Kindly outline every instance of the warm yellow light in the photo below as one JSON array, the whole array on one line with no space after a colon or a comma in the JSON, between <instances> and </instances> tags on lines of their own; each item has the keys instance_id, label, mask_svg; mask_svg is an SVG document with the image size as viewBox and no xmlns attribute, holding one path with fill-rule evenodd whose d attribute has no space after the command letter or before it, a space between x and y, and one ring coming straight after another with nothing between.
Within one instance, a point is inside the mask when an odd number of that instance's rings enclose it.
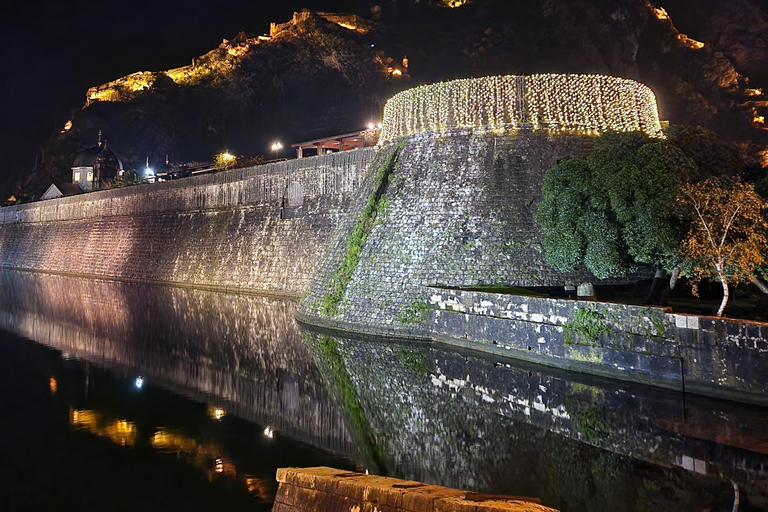
<instances>
[{"instance_id":1,"label":"warm yellow light","mask_svg":"<svg viewBox=\"0 0 768 512\"><path fill-rule=\"evenodd\" d=\"M390 99L385 106L381 141L385 142L399 137L425 132L445 133L448 129L486 127L494 130L527 129L595 135L607 131L643 131L654 137L663 137L654 94L647 86L631 80L600 75L543 74L528 76L503 76L463 79L423 86L401 92Z\"/></svg>"},{"instance_id":2,"label":"warm yellow light","mask_svg":"<svg viewBox=\"0 0 768 512\"><path fill-rule=\"evenodd\" d=\"M704 47L704 43L695 40L690 38L686 34L678 33L677 37L684 45L692 49L700 49Z\"/></svg>"},{"instance_id":3,"label":"warm yellow light","mask_svg":"<svg viewBox=\"0 0 768 512\"><path fill-rule=\"evenodd\" d=\"M765 117L763 116L759 116L755 115L752 122L761 124L765 123Z\"/></svg>"},{"instance_id":4,"label":"warm yellow light","mask_svg":"<svg viewBox=\"0 0 768 512\"><path fill-rule=\"evenodd\" d=\"M243 45L241 46L237 46L228 48L228 54L234 56L241 56L245 54L249 50L249 46L247 45Z\"/></svg>"},{"instance_id":5,"label":"warm yellow light","mask_svg":"<svg viewBox=\"0 0 768 512\"><path fill-rule=\"evenodd\" d=\"M656 8L652 8L656 16L659 20L666 20L670 18L664 8L660 7Z\"/></svg>"},{"instance_id":6,"label":"warm yellow light","mask_svg":"<svg viewBox=\"0 0 768 512\"><path fill-rule=\"evenodd\" d=\"M57 391L57 381L54 376L49 379L49 387L52 394L55 394Z\"/></svg>"},{"instance_id":7,"label":"warm yellow light","mask_svg":"<svg viewBox=\"0 0 768 512\"><path fill-rule=\"evenodd\" d=\"M749 88L744 90L746 95L751 97L758 96L762 96L763 94L763 90L759 88Z\"/></svg>"},{"instance_id":8,"label":"warm yellow light","mask_svg":"<svg viewBox=\"0 0 768 512\"><path fill-rule=\"evenodd\" d=\"M394 76L400 76L402 75L402 71L398 69L394 68L396 69L393 69L392 74Z\"/></svg>"},{"instance_id":9,"label":"warm yellow light","mask_svg":"<svg viewBox=\"0 0 768 512\"><path fill-rule=\"evenodd\" d=\"M274 142L271 147L271 150L274 151L278 151L282 149L283 147L282 143L280 142Z\"/></svg>"},{"instance_id":10,"label":"warm yellow light","mask_svg":"<svg viewBox=\"0 0 768 512\"><path fill-rule=\"evenodd\" d=\"M135 442L137 431L135 424L126 420L119 420L107 423L101 414L93 410L76 410L72 409L70 417L72 425L80 429L86 430L96 435L109 438L114 443L123 446L132 446Z\"/></svg>"},{"instance_id":11,"label":"warm yellow light","mask_svg":"<svg viewBox=\"0 0 768 512\"><path fill-rule=\"evenodd\" d=\"M68 120L61 131L61 133L64 133L68 131L72 128L73 124L71 120Z\"/></svg>"},{"instance_id":12,"label":"warm yellow light","mask_svg":"<svg viewBox=\"0 0 768 512\"><path fill-rule=\"evenodd\" d=\"M226 417L226 411L222 408L213 407L209 407L208 411L210 417L216 420L221 420L225 415Z\"/></svg>"}]
</instances>

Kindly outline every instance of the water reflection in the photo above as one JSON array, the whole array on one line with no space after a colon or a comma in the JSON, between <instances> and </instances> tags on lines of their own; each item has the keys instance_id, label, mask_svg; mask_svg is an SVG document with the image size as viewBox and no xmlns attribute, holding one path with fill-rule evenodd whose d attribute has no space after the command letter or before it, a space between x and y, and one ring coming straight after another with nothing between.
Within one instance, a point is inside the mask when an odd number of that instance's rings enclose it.
<instances>
[{"instance_id":1,"label":"water reflection","mask_svg":"<svg viewBox=\"0 0 768 512\"><path fill-rule=\"evenodd\" d=\"M405 478L488 492L541 496L545 504L564 510L732 510L735 488L742 510L768 509L767 410L629 384L445 350L435 347L306 333L304 338L311 347L327 383L349 413L350 424L370 455L386 472Z\"/></svg>"},{"instance_id":2,"label":"water reflection","mask_svg":"<svg viewBox=\"0 0 768 512\"><path fill-rule=\"evenodd\" d=\"M238 295L228 295L200 290L133 285L107 281L17 272L1 272L0 328L60 350L68 357L76 357L104 366L140 369L135 381L138 388L146 380L190 396L213 402L214 406L264 425L269 425L287 435L353 458L357 455L356 444L346 430L342 414L329 399L293 317L296 302Z\"/></svg>"},{"instance_id":3,"label":"water reflection","mask_svg":"<svg viewBox=\"0 0 768 512\"><path fill-rule=\"evenodd\" d=\"M295 463L281 443L288 438L301 440L346 459L313 458L408 479L491 493L536 496L565 512L585 510L732 510L736 488L742 510L768 509L768 412L764 409L588 377L424 345L402 344L365 338L345 338L300 329L293 320L294 302L266 298L14 272L1 272L0 327L87 361L80 382L90 400L70 400L72 377L52 372L41 380L48 394L67 403L70 424L113 444L171 455L211 481L230 481L269 502L274 491L273 473L252 468L252 460L268 457L274 466ZM153 397L161 387L206 402L184 422L179 404L155 407L151 415L134 404L135 396ZM220 434L242 418L257 424L237 427L237 443ZM123 380L108 387L102 367ZM102 396L93 391L116 385L123 391Z\"/></svg>"}]
</instances>

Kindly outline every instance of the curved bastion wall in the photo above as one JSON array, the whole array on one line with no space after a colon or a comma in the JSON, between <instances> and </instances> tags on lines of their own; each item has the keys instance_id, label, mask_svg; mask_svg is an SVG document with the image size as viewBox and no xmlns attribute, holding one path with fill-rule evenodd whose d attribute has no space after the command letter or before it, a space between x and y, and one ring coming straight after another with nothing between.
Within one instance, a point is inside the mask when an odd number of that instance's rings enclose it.
<instances>
[{"instance_id":1,"label":"curved bastion wall","mask_svg":"<svg viewBox=\"0 0 768 512\"><path fill-rule=\"evenodd\" d=\"M228 171L165 182L121 188L8 207L0 208L0 267L88 276L270 293L292 296L300 295L313 274L339 222L346 216L373 154L372 148ZM292 205L292 218L281 218L282 197L297 195L300 205Z\"/></svg>"},{"instance_id":2,"label":"curved bastion wall","mask_svg":"<svg viewBox=\"0 0 768 512\"><path fill-rule=\"evenodd\" d=\"M595 135L607 130L626 131L640 130L654 137L662 137L654 93L649 88L632 80L596 75L535 75L490 77L458 80L419 87L396 94L385 106L379 159L369 171L354 210L358 214L344 220L302 303L298 316L304 321L353 330L412 336L430 336L422 319L430 287L460 288L482 286L560 286L588 281L605 284L638 280L639 274L624 280L598 280L585 270L569 273L556 272L545 262L541 232L535 218L545 172L563 159L586 155L591 149Z\"/></svg>"},{"instance_id":3,"label":"curved bastion wall","mask_svg":"<svg viewBox=\"0 0 768 512\"><path fill-rule=\"evenodd\" d=\"M588 281L600 284L634 281L641 277L652 277L652 273L631 276L624 280L599 280L586 270L566 274L553 269L545 262L541 231L535 219L545 172L563 158L586 155L592 147L593 137L572 134L556 134L541 130L513 130L502 133L481 129L451 130L445 134L425 133L407 138L403 143L386 145L366 177L352 215L344 219L310 285L298 313L300 320L350 330L410 336L426 336L426 326L420 319L425 300L432 292L427 287L472 287L480 285L503 285L527 287L560 286ZM376 180L390 154L396 154L396 161L387 170L374 218L367 221L372 227L360 249L358 261L333 313L327 307L341 268L348 264L349 243L377 186Z\"/></svg>"},{"instance_id":4,"label":"curved bastion wall","mask_svg":"<svg viewBox=\"0 0 768 512\"><path fill-rule=\"evenodd\" d=\"M528 76L516 76L512 75L462 79L421 86L401 92L390 99L385 106L382 124L382 141L387 141L424 132L442 133L455 128L489 127L493 129L527 129L595 135L608 131L642 131L653 137L663 137L654 93L647 86L632 80L602 75L570 74L540 74Z\"/></svg>"}]
</instances>

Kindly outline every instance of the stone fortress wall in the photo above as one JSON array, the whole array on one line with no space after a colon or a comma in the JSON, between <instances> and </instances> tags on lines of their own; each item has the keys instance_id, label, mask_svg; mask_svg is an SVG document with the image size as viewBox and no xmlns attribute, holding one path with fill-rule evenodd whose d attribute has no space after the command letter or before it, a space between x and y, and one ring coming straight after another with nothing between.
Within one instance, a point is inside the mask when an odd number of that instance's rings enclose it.
<instances>
[{"instance_id":1,"label":"stone fortress wall","mask_svg":"<svg viewBox=\"0 0 768 512\"><path fill-rule=\"evenodd\" d=\"M373 153L370 149L277 163L166 182L111 190L9 207L0 209L0 266L7 268L207 287L219 289L245 290L297 296L304 290L329 242L335 228L346 215ZM295 218L280 219L284 193L301 190L301 207L296 206Z\"/></svg>"}]
</instances>

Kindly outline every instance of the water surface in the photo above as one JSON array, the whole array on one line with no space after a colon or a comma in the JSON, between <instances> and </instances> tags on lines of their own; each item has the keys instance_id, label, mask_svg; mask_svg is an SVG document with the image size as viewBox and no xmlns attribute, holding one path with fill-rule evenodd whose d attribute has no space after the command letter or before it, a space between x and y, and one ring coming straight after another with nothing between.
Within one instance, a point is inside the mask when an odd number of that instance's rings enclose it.
<instances>
[{"instance_id":1,"label":"water surface","mask_svg":"<svg viewBox=\"0 0 768 512\"><path fill-rule=\"evenodd\" d=\"M0 399L0 448L5 456L0 464L0 510L32 510L83 507L117 510L204 509L269 509L276 489L274 474L276 467L328 465L490 493L534 496L563 511L732 510L736 494L742 510L768 510L768 410L617 382L423 344L338 336L300 328L293 319L296 302L253 296L6 271L0 274Z\"/></svg>"}]
</instances>

